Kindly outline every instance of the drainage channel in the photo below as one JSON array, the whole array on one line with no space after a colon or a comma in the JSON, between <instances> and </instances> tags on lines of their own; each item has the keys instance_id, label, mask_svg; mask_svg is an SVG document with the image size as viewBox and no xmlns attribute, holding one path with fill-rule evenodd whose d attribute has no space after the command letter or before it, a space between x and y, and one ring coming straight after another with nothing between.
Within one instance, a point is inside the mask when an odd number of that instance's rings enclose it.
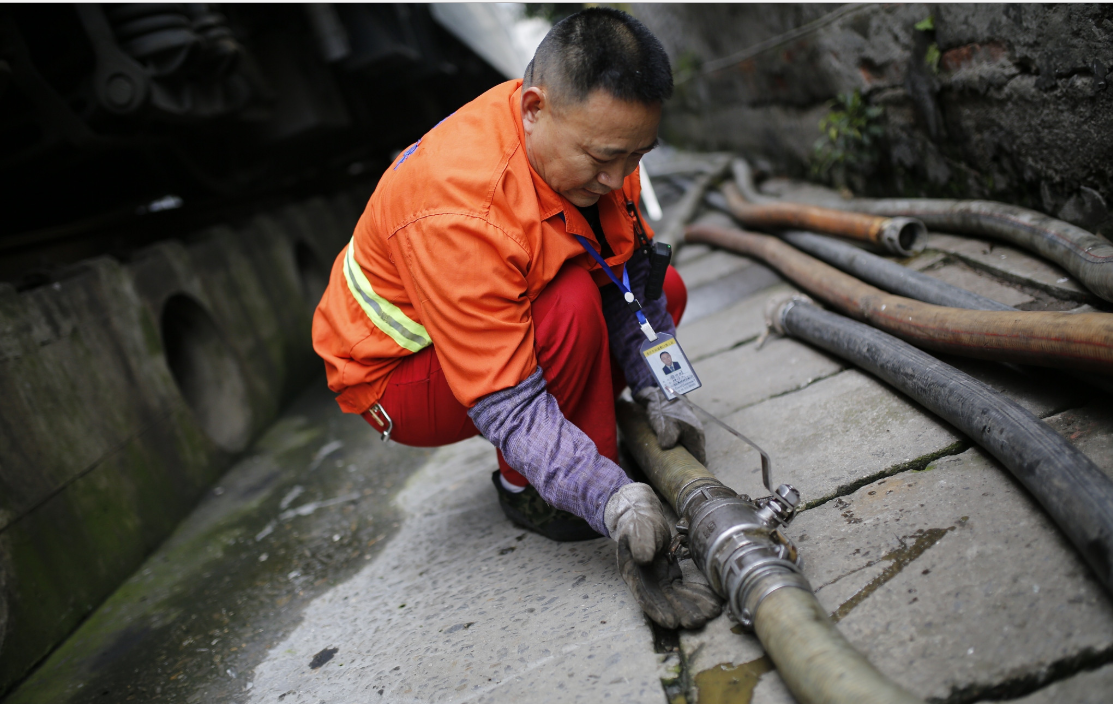
<instances>
[{"instance_id":1,"label":"drainage channel","mask_svg":"<svg viewBox=\"0 0 1113 704\"><path fill-rule=\"evenodd\" d=\"M359 417L341 415L322 379L305 392L218 482L176 532L68 639L6 699L6 704L49 702L73 704L110 701L183 702L200 701L243 702L250 696L252 670L299 623L304 606L372 560L395 532L400 517L391 502L407 478L429 456L429 451L382 443Z\"/></svg>"}]
</instances>

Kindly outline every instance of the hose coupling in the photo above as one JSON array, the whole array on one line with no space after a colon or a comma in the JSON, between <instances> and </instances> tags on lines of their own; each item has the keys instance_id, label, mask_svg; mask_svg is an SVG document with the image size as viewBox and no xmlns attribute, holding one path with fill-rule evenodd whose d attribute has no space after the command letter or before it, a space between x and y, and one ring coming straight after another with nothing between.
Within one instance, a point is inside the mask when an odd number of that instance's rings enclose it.
<instances>
[{"instance_id":1,"label":"hose coupling","mask_svg":"<svg viewBox=\"0 0 1113 704\"><path fill-rule=\"evenodd\" d=\"M800 561L796 548L781 530L793 519L800 501L800 493L790 485L782 484L769 496L756 499L737 494L728 487L721 485L700 487L686 498L681 509L688 548L695 563L708 578L712 588L727 601L732 616L745 628L752 628L753 615L763 599L778 588L792 587L811 590L800 570Z\"/></svg>"},{"instance_id":2,"label":"hose coupling","mask_svg":"<svg viewBox=\"0 0 1113 704\"><path fill-rule=\"evenodd\" d=\"M765 328L761 338L767 337L771 331L779 335L785 335L784 317L792 306L798 303L805 303L815 305L815 301L808 296L800 293L787 293L770 298L764 310L764 318Z\"/></svg>"},{"instance_id":3,"label":"hose coupling","mask_svg":"<svg viewBox=\"0 0 1113 704\"><path fill-rule=\"evenodd\" d=\"M906 217L895 217L887 219L878 235L878 242L886 249L895 254L906 257L922 252L926 246L927 232L926 226L919 220Z\"/></svg>"}]
</instances>

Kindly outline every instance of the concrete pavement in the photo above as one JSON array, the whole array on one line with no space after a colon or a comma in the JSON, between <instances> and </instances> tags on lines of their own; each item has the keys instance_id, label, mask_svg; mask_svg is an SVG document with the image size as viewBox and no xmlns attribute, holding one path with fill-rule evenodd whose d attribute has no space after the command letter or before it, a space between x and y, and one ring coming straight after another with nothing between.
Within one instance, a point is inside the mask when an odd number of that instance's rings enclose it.
<instances>
[{"instance_id":1,"label":"concrete pavement","mask_svg":"<svg viewBox=\"0 0 1113 704\"><path fill-rule=\"evenodd\" d=\"M666 632L648 625L617 574L610 540L558 545L515 527L501 515L490 480L495 451L479 437L432 452L381 444L358 418L343 417L320 387L304 396L225 479L188 522L8 701L311 702L663 702L792 702L759 642L724 616L697 632ZM792 289L763 267L730 254L692 248L679 258L682 275L694 282L692 308L706 312L680 327L680 338L706 385L692 396L773 454L775 478L802 490L806 508L789 530L804 559L804 571L844 634L893 680L931 701L1103 701L1113 679L1113 605L1035 501L1003 468L938 418L875 379L797 341L772 337L758 350L767 299ZM1104 394L1061 375L1014 371L989 363L949 360L1029 408L1110 472L1113 467L1113 408ZM976 248L933 238L940 246L910 262L928 273L1024 307L1075 308L1081 300L1022 252L1010 251L1008 272L974 264ZM762 495L757 454L712 427L708 430L709 467L739 492ZM737 281L757 291L725 302L709 299Z\"/></svg>"}]
</instances>

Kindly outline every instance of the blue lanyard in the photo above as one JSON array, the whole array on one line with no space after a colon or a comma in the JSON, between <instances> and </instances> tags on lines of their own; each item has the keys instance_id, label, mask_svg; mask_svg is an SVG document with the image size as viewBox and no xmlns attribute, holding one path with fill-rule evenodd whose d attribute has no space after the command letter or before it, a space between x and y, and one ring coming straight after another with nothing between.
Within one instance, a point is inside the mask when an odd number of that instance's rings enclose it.
<instances>
[{"instance_id":1,"label":"blue lanyard","mask_svg":"<svg viewBox=\"0 0 1113 704\"><path fill-rule=\"evenodd\" d=\"M622 293L627 304L634 313L643 332L650 341L656 340L657 336L642 310L641 304L634 296L630 288L630 281L626 266L622 267L622 281L620 282L606 262L585 237L573 234L588 254L593 258Z\"/></svg>"}]
</instances>

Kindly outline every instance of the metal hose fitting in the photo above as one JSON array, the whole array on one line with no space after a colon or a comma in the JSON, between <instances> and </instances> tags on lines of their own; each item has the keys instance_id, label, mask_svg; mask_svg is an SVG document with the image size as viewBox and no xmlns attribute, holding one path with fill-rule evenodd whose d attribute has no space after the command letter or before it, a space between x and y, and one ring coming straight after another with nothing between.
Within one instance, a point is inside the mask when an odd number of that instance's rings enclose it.
<instances>
[{"instance_id":1,"label":"metal hose fitting","mask_svg":"<svg viewBox=\"0 0 1113 704\"><path fill-rule=\"evenodd\" d=\"M688 547L696 564L707 577L713 589L726 599L733 618L746 628L753 628L753 615L764 598L778 589L788 587L810 590L810 585L800 572L800 562L795 545L779 530L794 518L800 496L796 489L783 483L773 495L753 500L721 485L705 486L694 492L686 500L678 530L687 535Z\"/></svg>"},{"instance_id":2,"label":"metal hose fitting","mask_svg":"<svg viewBox=\"0 0 1113 704\"><path fill-rule=\"evenodd\" d=\"M925 247L928 233L925 225L918 220L907 217L892 217L885 220L878 237L878 242L889 252L902 256L909 256L923 251Z\"/></svg>"},{"instance_id":3,"label":"metal hose fitting","mask_svg":"<svg viewBox=\"0 0 1113 704\"><path fill-rule=\"evenodd\" d=\"M654 436L643 433L647 427L643 409L635 403L619 402L616 408L625 443L653 485L662 491L679 516L678 530L680 544L687 548L697 566L707 577L713 589L727 601L732 616L745 627L753 628L753 615L762 600L777 589L790 587L811 590L801 572L796 547L781 531L793 518L800 503L800 493L790 485L782 484L769 496L754 499L738 494L720 481L681 447L662 451Z\"/></svg>"}]
</instances>

